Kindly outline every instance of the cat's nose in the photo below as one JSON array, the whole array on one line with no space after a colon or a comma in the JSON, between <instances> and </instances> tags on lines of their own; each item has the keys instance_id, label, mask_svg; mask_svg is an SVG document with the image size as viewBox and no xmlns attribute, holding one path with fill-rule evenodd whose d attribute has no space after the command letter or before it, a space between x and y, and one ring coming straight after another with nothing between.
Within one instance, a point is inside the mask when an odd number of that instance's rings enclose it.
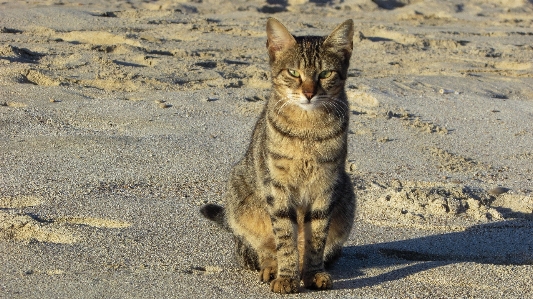
<instances>
[{"instance_id":1,"label":"cat's nose","mask_svg":"<svg viewBox=\"0 0 533 299\"><path fill-rule=\"evenodd\" d=\"M314 94L314 92L308 92L304 91L303 93L304 95L308 100L309 101L313 98Z\"/></svg>"},{"instance_id":2,"label":"cat's nose","mask_svg":"<svg viewBox=\"0 0 533 299\"><path fill-rule=\"evenodd\" d=\"M302 92L309 102L313 98L316 93L316 87L315 83L311 80L307 79L302 83Z\"/></svg>"}]
</instances>

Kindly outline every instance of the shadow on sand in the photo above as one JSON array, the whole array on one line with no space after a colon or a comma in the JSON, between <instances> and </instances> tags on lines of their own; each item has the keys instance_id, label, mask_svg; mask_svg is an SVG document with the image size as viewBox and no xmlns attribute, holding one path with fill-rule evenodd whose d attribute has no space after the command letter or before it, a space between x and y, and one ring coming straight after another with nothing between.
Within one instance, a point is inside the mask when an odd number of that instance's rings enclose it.
<instances>
[{"instance_id":1,"label":"shadow on sand","mask_svg":"<svg viewBox=\"0 0 533 299\"><path fill-rule=\"evenodd\" d=\"M368 287L403 278L416 273L450 264L461 262L473 262L487 264L514 265L533 265L533 222L522 219L512 220L488 224L477 225L460 232L445 233L424 237L384 243L345 247L342 256L330 270L336 281L335 288L340 289ZM362 268L397 266L395 270L372 277L359 277L364 275Z\"/></svg>"}]
</instances>

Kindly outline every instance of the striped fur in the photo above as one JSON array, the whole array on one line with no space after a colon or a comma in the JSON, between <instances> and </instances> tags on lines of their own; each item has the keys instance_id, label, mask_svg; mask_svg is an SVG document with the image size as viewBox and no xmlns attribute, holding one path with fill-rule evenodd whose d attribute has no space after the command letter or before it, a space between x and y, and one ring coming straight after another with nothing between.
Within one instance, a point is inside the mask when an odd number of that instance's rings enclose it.
<instances>
[{"instance_id":1,"label":"striped fur","mask_svg":"<svg viewBox=\"0 0 533 299\"><path fill-rule=\"evenodd\" d=\"M237 259L244 268L260 270L260 281L270 282L271 290L280 293L293 293L298 291L301 279L307 289L328 289L332 287L332 279L325 269L325 265L333 262L338 257L352 227L355 205L355 197L350 180L345 171L349 110L344 87L352 48L353 22L348 20L341 24L328 37L293 37L281 23L271 18L267 22L268 49L272 74L273 91L255 126L249 147L244 157L233 169L229 180L225 207L207 205L202 208L203 215L230 229L235 237Z\"/></svg>"}]
</instances>

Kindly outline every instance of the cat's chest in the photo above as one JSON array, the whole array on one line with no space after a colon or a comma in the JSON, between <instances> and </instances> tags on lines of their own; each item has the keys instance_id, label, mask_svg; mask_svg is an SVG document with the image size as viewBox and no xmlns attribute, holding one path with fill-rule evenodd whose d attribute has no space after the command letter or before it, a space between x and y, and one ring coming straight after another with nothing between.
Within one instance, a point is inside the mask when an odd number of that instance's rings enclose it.
<instances>
[{"instance_id":1,"label":"cat's chest","mask_svg":"<svg viewBox=\"0 0 533 299\"><path fill-rule=\"evenodd\" d=\"M298 139L284 138L279 139L271 141L271 147L275 153L277 152L286 157L290 157L295 163L309 164L311 161L320 160L325 153L331 151L335 144L328 144L324 142L302 141Z\"/></svg>"},{"instance_id":2,"label":"cat's chest","mask_svg":"<svg viewBox=\"0 0 533 299\"><path fill-rule=\"evenodd\" d=\"M309 115L296 118L294 117L288 119L271 115L265 121L264 144L267 148L267 163L268 171L274 180L292 186L309 185L310 182L325 181L329 178L334 178L339 169L343 166L346 149L346 137L345 126L336 120L324 121L318 117L311 119ZM297 118L300 122L292 121Z\"/></svg>"},{"instance_id":3,"label":"cat's chest","mask_svg":"<svg viewBox=\"0 0 533 299\"><path fill-rule=\"evenodd\" d=\"M339 162L330 158L333 156L338 156L339 144L338 140L331 140L319 142L315 141L303 141L295 139L287 139L283 140L279 140L270 144L269 168L270 172L276 179L292 185L302 184L311 181L321 180L325 177L332 176L336 171Z\"/></svg>"}]
</instances>

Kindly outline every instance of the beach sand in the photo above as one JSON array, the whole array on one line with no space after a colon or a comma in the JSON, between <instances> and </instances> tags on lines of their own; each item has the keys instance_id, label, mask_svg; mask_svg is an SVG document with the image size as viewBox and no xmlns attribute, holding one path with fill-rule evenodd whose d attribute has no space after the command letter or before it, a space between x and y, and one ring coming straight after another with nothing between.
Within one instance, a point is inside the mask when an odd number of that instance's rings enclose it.
<instances>
[{"instance_id":1,"label":"beach sand","mask_svg":"<svg viewBox=\"0 0 533 299\"><path fill-rule=\"evenodd\" d=\"M258 281L257 273L239 269L233 259L232 237L201 217L197 209L208 201L221 204L230 167L244 154L251 131L269 93L270 77L265 44L265 24L268 17L280 19L295 35L326 35L339 23L351 17L356 25L356 35L347 84L351 113L347 167L357 195L357 217L343 255L332 271L334 289L321 292L305 290L289 297L314 298L533 298L533 2L524 0L276 1L138 1L72 0L14 1L0 2L0 298L280 298Z\"/></svg>"}]
</instances>

